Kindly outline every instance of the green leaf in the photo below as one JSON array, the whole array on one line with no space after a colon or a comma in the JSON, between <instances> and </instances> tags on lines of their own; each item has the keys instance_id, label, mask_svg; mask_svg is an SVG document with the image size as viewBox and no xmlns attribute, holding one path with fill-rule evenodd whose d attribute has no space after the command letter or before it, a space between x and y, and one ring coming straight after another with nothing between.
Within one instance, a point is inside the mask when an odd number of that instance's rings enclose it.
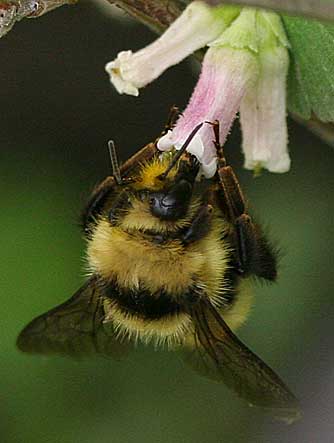
<instances>
[{"instance_id":1,"label":"green leaf","mask_svg":"<svg viewBox=\"0 0 334 443\"><path fill-rule=\"evenodd\" d=\"M286 13L297 15L300 15L321 20L334 20L334 4L333 0L228 0L228 3L256 7L260 8L271 9L277 12L280 11ZM219 0L220 3L224 3L224 0ZM183 0L187 3L191 0Z\"/></svg>"},{"instance_id":2,"label":"green leaf","mask_svg":"<svg viewBox=\"0 0 334 443\"><path fill-rule=\"evenodd\" d=\"M334 24L322 23L317 21L307 20L300 17L282 16L291 47L291 61L288 84L288 109L306 120L310 118L312 111L322 122L330 122L334 121Z\"/></svg>"}]
</instances>

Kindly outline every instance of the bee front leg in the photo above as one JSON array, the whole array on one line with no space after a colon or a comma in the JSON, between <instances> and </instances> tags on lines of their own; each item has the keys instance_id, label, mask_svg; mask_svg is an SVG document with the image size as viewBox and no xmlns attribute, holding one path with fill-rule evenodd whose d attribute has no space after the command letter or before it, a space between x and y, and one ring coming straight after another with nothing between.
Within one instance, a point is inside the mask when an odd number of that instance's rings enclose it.
<instances>
[{"instance_id":1,"label":"bee front leg","mask_svg":"<svg viewBox=\"0 0 334 443\"><path fill-rule=\"evenodd\" d=\"M161 136L165 135L168 131L172 130L175 125L176 121L180 114L180 111L178 107L174 105L170 109L167 121L165 125L165 127L161 134Z\"/></svg>"},{"instance_id":2,"label":"bee front leg","mask_svg":"<svg viewBox=\"0 0 334 443\"><path fill-rule=\"evenodd\" d=\"M277 259L274 250L266 238L258 224L254 223L251 217L248 213L246 201L237 178L231 166L227 166L222 144L219 141L219 123L214 121L213 126L215 137L215 144L217 151L217 158L218 166L215 178L216 183L215 191L217 203L221 210L224 217L232 227L230 235L232 244L235 245L235 259L236 267L240 274L248 275L253 274L268 280L275 280L277 273Z\"/></svg>"},{"instance_id":3,"label":"bee front leg","mask_svg":"<svg viewBox=\"0 0 334 443\"><path fill-rule=\"evenodd\" d=\"M95 223L98 216L102 214L106 204L117 190L119 193L121 187L132 181L132 174L140 164L151 160L158 152L155 143L149 143L137 152L124 163L120 166L121 183L118 184L114 176L109 176L96 186L81 216L81 223L85 234L89 234L91 229L91 225Z\"/></svg>"}]
</instances>

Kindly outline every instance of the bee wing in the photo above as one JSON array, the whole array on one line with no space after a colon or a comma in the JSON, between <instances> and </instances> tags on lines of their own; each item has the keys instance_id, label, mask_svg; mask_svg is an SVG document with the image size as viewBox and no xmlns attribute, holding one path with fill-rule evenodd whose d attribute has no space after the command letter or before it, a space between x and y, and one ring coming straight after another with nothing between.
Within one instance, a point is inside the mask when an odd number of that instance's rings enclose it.
<instances>
[{"instance_id":1,"label":"bee wing","mask_svg":"<svg viewBox=\"0 0 334 443\"><path fill-rule=\"evenodd\" d=\"M118 341L111 322L106 320L108 313L108 305L105 297L101 294L96 277L93 276L66 302L37 317L28 324L20 334L17 340L17 346L23 352L47 354L63 354L78 357L98 353L118 358L126 346Z\"/></svg>"},{"instance_id":2,"label":"bee wing","mask_svg":"<svg viewBox=\"0 0 334 443\"><path fill-rule=\"evenodd\" d=\"M195 346L187 352L187 361L200 373L216 380L223 382L251 405L263 408L272 414L277 418L290 423L300 418L300 411L297 400L276 374L258 357L247 348L233 333L220 315L210 302L202 302L190 310L195 330Z\"/></svg>"}]
</instances>

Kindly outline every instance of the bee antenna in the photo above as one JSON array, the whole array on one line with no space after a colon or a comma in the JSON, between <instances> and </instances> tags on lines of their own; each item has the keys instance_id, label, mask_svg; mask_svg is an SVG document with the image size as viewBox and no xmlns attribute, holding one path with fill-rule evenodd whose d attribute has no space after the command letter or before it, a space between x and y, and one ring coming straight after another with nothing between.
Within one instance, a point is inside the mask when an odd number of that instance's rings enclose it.
<instances>
[{"instance_id":1,"label":"bee antenna","mask_svg":"<svg viewBox=\"0 0 334 443\"><path fill-rule=\"evenodd\" d=\"M177 152L173 158L166 171L159 176L160 179L163 180L166 178L172 168L176 165L178 161L189 145L190 143L193 139L202 126L203 126L204 122L202 122L196 126L192 131L182 146Z\"/></svg>"},{"instance_id":2,"label":"bee antenna","mask_svg":"<svg viewBox=\"0 0 334 443\"><path fill-rule=\"evenodd\" d=\"M115 144L113 140L109 140L108 143L108 147L110 158L112 169L112 174L117 184L120 185L122 182L121 174L118 159Z\"/></svg>"}]
</instances>

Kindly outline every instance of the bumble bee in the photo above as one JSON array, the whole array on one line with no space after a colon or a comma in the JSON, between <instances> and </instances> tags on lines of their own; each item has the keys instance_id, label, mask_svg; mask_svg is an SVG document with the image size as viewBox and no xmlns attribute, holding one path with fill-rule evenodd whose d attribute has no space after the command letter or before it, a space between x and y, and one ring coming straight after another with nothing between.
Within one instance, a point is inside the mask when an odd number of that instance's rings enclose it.
<instances>
[{"instance_id":1,"label":"bumble bee","mask_svg":"<svg viewBox=\"0 0 334 443\"><path fill-rule=\"evenodd\" d=\"M186 151L187 145L201 125L195 128L179 152L160 154L156 142L145 146L119 168L114 147L111 145L113 173L95 188L82 216L83 229L87 240L87 256L90 276L86 283L67 301L33 320L19 335L17 344L21 351L46 354L55 353L74 355L97 353L113 356L125 341L153 342L182 350L193 367L207 376L223 382L251 404L266 409L278 418L292 422L300 416L297 400L276 374L241 342L233 332L241 325L247 315L251 302L249 283L253 276L263 280L275 281L277 272L276 254L259 226L248 213L246 202L237 179L231 167L227 165L219 137L219 122L213 122L218 171L203 190L196 182L200 166L196 158Z\"/></svg>"}]
</instances>

